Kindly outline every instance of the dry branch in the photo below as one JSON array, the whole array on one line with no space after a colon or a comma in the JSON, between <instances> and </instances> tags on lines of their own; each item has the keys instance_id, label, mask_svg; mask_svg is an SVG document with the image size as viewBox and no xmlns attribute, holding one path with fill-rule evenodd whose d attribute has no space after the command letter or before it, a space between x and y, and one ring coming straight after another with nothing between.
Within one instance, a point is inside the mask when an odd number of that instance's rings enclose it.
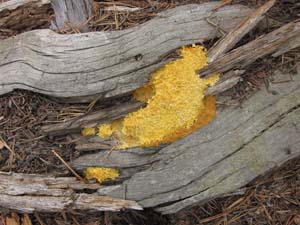
<instances>
[{"instance_id":1,"label":"dry branch","mask_svg":"<svg viewBox=\"0 0 300 225\"><path fill-rule=\"evenodd\" d=\"M277 29L272 32L262 36L240 47L233 50L211 63L206 67L200 70L200 76L205 77L218 72L225 72L232 69L241 69L262 57L273 53L279 51L285 52L293 48L300 46L300 21L294 21L283 26ZM284 49L284 51L281 50Z\"/></svg>"},{"instance_id":2,"label":"dry branch","mask_svg":"<svg viewBox=\"0 0 300 225\"><path fill-rule=\"evenodd\" d=\"M61 212L71 210L98 211L117 211L123 209L142 209L138 204L133 201L130 201L92 194L83 193L87 190L92 191L100 187L98 184L86 184L78 181L74 178L70 177L57 177L48 176L6 173L0 173L0 207L17 210L23 212L31 213L36 211L41 212ZM75 192L81 191L80 195Z\"/></svg>"},{"instance_id":3,"label":"dry branch","mask_svg":"<svg viewBox=\"0 0 300 225\"><path fill-rule=\"evenodd\" d=\"M276 0L270 0L250 14L246 20L242 22L239 26L231 31L223 38L218 42L208 51L208 55L210 62L214 61L225 53L229 50L232 49L237 42L246 34L256 26L258 22L262 20L264 18L264 14L275 4Z\"/></svg>"}]
</instances>

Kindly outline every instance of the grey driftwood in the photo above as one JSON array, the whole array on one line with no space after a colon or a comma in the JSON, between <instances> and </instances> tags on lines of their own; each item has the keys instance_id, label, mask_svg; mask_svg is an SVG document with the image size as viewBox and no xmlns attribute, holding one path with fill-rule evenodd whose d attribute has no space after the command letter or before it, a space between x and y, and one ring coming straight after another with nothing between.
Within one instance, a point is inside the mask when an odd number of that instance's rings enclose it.
<instances>
[{"instance_id":1,"label":"grey driftwood","mask_svg":"<svg viewBox=\"0 0 300 225\"><path fill-rule=\"evenodd\" d=\"M88 190L91 193L101 186L98 184L85 184L77 180L73 177L57 177L42 175L34 175L22 174L6 173L0 172L0 207L17 210L22 212L31 213L36 211L43 212L59 212L71 210L96 211L117 211L123 209L134 209L138 210L142 209L136 202L127 200L113 198L106 196L101 196L93 194L77 193L81 191L83 192Z\"/></svg>"},{"instance_id":2,"label":"grey driftwood","mask_svg":"<svg viewBox=\"0 0 300 225\"><path fill-rule=\"evenodd\" d=\"M78 171L82 171L87 167L94 166L118 168L121 172L121 178L113 185L100 186L96 184L86 184L69 177L56 178L42 175L33 175L0 173L0 206L25 212L41 211L54 212L69 210L119 210L123 208L141 209L139 207L153 207L158 211L166 214L176 212L188 206L227 194L243 187L252 180L287 161L300 155L300 66L298 66L298 74L291 76L278 72L273 76L274 82L270 84L269 90L262 88L240 106L233 106L218 111L217 118L209 125L185 138L165 146L149 149L133 149L114 151L109 155L106 151L85 155L75 160L71 165ZM287 83L288 78L293 78Z\"/></svg>"},{"instance_id":3,"label":"grey driftwood","mask_svg":"<svg viewBox=\"0 0 300 225\"><path fill-rule=\"evenodd\" d=\"M51 4L55 14L55 18L52 22L52 29L66 29L71 27L69 26L72 26L76 29L81 32L87 32L90 30L87 23L85 22L88 21L93 15L93 0L70 0L66 1L56 0L51 0ZM70 24L68 27L68 23Z\"/></svg>"},{"instance_id":4,"label":"grey driftwood","mask_svg":"<svg viewBox=\"0 0 300 225\"><path fill-rule=\"evenodd\" d=\"M271 85L271 92L262 89L244 103L241 108L231 107L219 112L217 118L213 123L188 137L168 145L150 149L132 149L120 151L113 151L110 156L105 152L82 156L73 162L72 166L79 171L91 166L112 167L121 169L121 176L116 185L101 186L81 183L71 178L54 178L35 175L9 174L0 174L0 206L28 212L37 211L57 211L78 209L83 210L117 210L123 208L153 207L163 213L172 213L192 204L205 201L241 188L256 177L300 154L300 97L300 73L290 82ZM61 36L49 31L36 31L6 40L4 47L0 47L0 56L3 62L0 67L5 72L0 90L0 94L6 93L16 88L22 88L58 97L70 98L84 96L112 97L129 92L145 83L151 71L168 61L164 54L183 45L205 40L217 36L216 31L205 21L217 15L225 20L235 18L229 25L223 21L218 26L231 25L243 17L234 6L223 8L215 13L211 11L215 3L207 3L195 8L185 6L162 13L155 19L136 28L118 32L82 34L67 36ZM268 53L279 51L275 55L297 46L299 42L299 23L295 22L282 27L288 30L287 45L275 44ZM232 57L239 50L234 50L216 60L216 64L211 64L211 69L215 65L231 66L246 60L249 55ZM257 41L267 48L269 42L260 41L269 39L263 37ZM273 79L286 79L286 75L278 74ZM279 29L271 37L281 35L285 32ZM170 32L171 24L180 30ZM133 36L148 31L147 35ZM210 31L201 35L202 29ZM146 46L136 46L141 41ZM259 56L265 55L263 47ZM249 9L241 8L244 12L249 13ZM235 83L238 77L231 75ZM86 190L95 193L87 195ZM16 79L11 84L8 79ZM209 10L200 8L205 5ZM104 65L108 62L108 67L100 67ZM202 73L208 76L211 72ZM199 24L207 26L199 28ZM81 60L80 64L74 60ZM18 74L14 78L11 74Z\"/></svg>"},{"instance_id":5,"label":"grey driftwood","mask_svg":"<svg viewBox=\"0 0 300 225\"><path fill-rule=\"evenodd\" d=\"M211 2L197 5L187 5L174 8L161 13L155 18L143 24L133 28L120 31L106 32L98 32L70 35L61 35L49 30L38 30L25 33L2 41L0 48L0 94L4 94L16 89L25 89L52 96L87 101L92 100L88 96L107 98L127 93L146 83L151 72L164 64L168 61L168 53L182 46L207 40L220 35L217 28L207 22L208 19L213 20L224 30L228 31L232 29L252 11L245 6L237 5L224 7L216 11L212 10L219 2Z\"/></svg>"},{"instance_id":6,"label":"grey driftwood","mask_svg":"<svg viewBox=\"0 0 300 225\"><path fill-rule=\"evenodd\" d=\"M157 211L164 213L174 213L185 207L214 198L233 191L242 187L255 178L280 165L290 159L300 155L300 65L296 76L289 82L271 84L269 91L263 88L246 101L239 107L230 107L218 112L217 118L209 125L185 138L158 149L134 149L118 151L113 151L108 158L106 151L82 156L73 162L74 168L81 170L89 166L115 167L125 171L133 168L137 171L139 167L141 172L136 172L129 179L118 185L99 188L99 194L128 199L136 201L143 207L155 207ZM273 77L275 81L286 80L289 75L278 73Z\"/></svg>"}]
</instances>

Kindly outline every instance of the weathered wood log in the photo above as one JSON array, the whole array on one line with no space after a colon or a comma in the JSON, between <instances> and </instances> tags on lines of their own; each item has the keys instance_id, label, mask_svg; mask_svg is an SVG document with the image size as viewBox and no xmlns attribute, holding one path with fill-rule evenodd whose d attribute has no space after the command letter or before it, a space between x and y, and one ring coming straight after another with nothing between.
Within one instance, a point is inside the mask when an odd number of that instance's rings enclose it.
<instances>
[{"instance_id":1,"label":"weathered wood log","mask_svg":"<svg viewBox=\"0 0 300 225\"><path fill-rule=\"evenodd\" d=\"M101 110L71 119L65 122L57 123L59 124L46 125L41 128L42 132L46 134L55 136L58 135L62 135L70 133L77 133L81 131L81 129L88 127L94 127L98 124L111 121L119 118L125 115L142 107L145 104L138 102L128 102L115 106L109 107L111 108L106 108Z\"/></svg>"},{"instance_id":2,"label":"weathered wood log","mask_svg":"<svg viewBox=\"0 0 300 225\"><path fill-rule=\"evenodd\" d=\"M86 21L93 16L93 0L70 0L66 1L56 0L51 0L51 4L54 10L55 16L55 21L52 21L52 29L65 29L69 28L68 23L80 32L86 32L90 30L88 26L87 25Z\"/></svg>"},{"instance_id":3,"label":"weathered wood log","mask_svg":"<svg viewBox=\"0 0 300 225\"><path fill-rule=\"evenodd\" d=\"M131 101L117 105L97 111L80 116L76 118L71 119L67 121L49 125L42 126L41 130L44 134L49 135L55 136L67 134L80 132L83 128L90 127L94 127L102 123L107 123L111 121L122 117L131 112L135 111L140 108L144 106L144 104L139 102ZM237 84L241 79L240 75L241 75L246 71L242 70L236 70L227 72L223 75L216 85L208 88L207 95L214 95L219 94L227 90ZM107 141L101 140L101 143L93 142L87 145L87 143L76 147L78 149L84 150L103 149L110 149L112 146Z\"/></svg>"},{"instance_id":4,"label":"weathered wood log","mask_svg":"<svg viewBox=\"0 0 300 225\"><path fill-rule=\"evenodd\" d=\"M242 68L250 64L262 56L273 53L278 56L279 53L283 53L293 48L300 46L300 22L295 21L285 25L278 29L236 49L226 54L222 57L212 62L206 67L200 71L201 76L207 76L214 73L227 71L234 68ZM224 74L215 86L209 88L206 94L218 94L232 87L240 80L240 75L245 71L241 70L233 70L235 71L230 71ZM72 123L73 129L78 129L88 126L89 118L85 116L83 116L85 123L77 123L75 119L64 123L51 125L42 128L44 133L53 134L67 133L71 131L69 128L69 123ZM124 105L120 105L114 109L110 109L117 113L116 117L120 117L124 114L122 109ZM94 144L83 147L87 149L95 148L98 146L104 147L100 142L100 145ZM135 105L128 105L124 106L127 108L127 112L136 109ZM221 49L214 57L226 50L221 45ZM98 123L105 122L105 118L96 117L99 119ZM102 115L101 111L94 114ZM95 124L96 120L91 121Z\"/></svg>"},{"instance_id":5,"label":"weathered wood log","mask_svg":"<svg viewBox=\"0 0 300 225\"><path fill-rule=\"evenodd\" d=\"M284 83L276 82L270 84L270 91L261 89L250 98L243 103L241 107L233 106L218 112L217 118L209 125L187 137L166 146L161 146L156 149L134 149L113 151L109 157L106 151L82 156L73 162L73 167L80 170L90 166L116 167L126 171L133 167L137 172L129 179L118 185L100 188L98 192L103 195L121 198L126 195L126 199L134 200L144 207L154 207L162 213L174 213L185 207L217 197L245 186L248 182L274 168L281 165L290 159L300 155L300 64L297 75L293 76L293 81ZM282 74L278 72L273 77L275 81L286 80L287 74ZM275 95L272 90L276 91Z\"/></svg>"},{"instance_id":6,"label":"weathered wood log","mask_svg":"<svg viewBox=\"0 0 300 225\"><path fill-rule=\"evenodd\" d=\"M55 177L40 175L17 174L11 173L4 173L0 172L0 207L17 210L22 212L31 213L36 211L41 212L61 212L71 210L94 211L117 211L123 209L134 209L138 210L142 209L136 202L120 199L112 198L110 197L84 193L87 189L90 192L97 190L100 186L99 184L86 184L76 180L76 178L70 177ZM82 190L82 193L75 193Z\"/></svg>"},{"instance_id":7,"label":"weathered wood log","mask_svg":"<svg viewBox=\"0 0 300 225\"><path fill-rule=\"evenodd\" d=\"M211 10L219 3L211 2L197 5L187 5L168 10L160 14L155 18L139 26L126 30L110 32L95 32L83 34L61 35L49 30L39 30L26 33L1 41L0 52L0 94L4 94L16 89L25 89L56 97L69 98L69 100L80 100L89 101L96 96L106 98L130 92L146 83L152 71L160 67L170 60L166 57L167 53L182 46L204 41L220 35L216 29L205 20L209 17L218 18L220 27L228 32L251 12L247 7L239 5L228 6L216 11Z\"/></svg>"},{"instance_id":8,"label":"weathered wood log","mask_svg":"<svg viewBox=\"0 0 300 225\"><path fill-rule=\"evenodd\" d=\"M135 202L115 200L117 205L111 204L111 197L130 199L145 207L154 207L159 211L165 213L172 213L192 204L222 195L242 187L256 177L300 154L300 88L300 72L291 82L274 84L270 86L278 93L261 90L244 103L242 108L230 107L218 113L218 117L213 123L185 138L166 146L150 149L132 149L120 151L113 151L110 156L105 151L95 154L85 155L74 161L73 166L79 170L91 166L112 167L121 169L122 175L119 184L105 187L94 186L90 187L85 184L85 189L93 190L97 188L100 196L85 193L83 189L69 185L60 187L55 180L54 187L45 182L47 186L40 187L38 183L43 183L43 179L34 181L29 177L24 176L25 183L24 190L20 180L12 178L5 179L0 177L0 206L31 212L37 210L54 212L71 209L90 210L119 209L125 205L129 208L140 208ZM26 42L21 49L9 47L1 49L5 54L4 60L8 59L0 68L9 72L14 68L6 66L15 63L23 65L22 69L29 67L34 71L44 68L49 69L42 59L35 65L39 49L45 42L41 41L34 46ZM261 38L260 47L264 46L268 49L267 54L274 52L278 54L296 46L299 41L299 21L287 25ZM42 54L46 57L55 57L65 59L65 52L72 51L72 46L68 46L56 55L47 44ZM226 71L237 65L232 55L235 50L223 56L220 60L230 56L230 66L225 70L217 66L219 70ZM33 73L31 79L62 74L40 70L41 74ZM114 92L124 86L118 83L115 90L108 89L102 96L107 97L118 95ZM223 88L227 86L226 82L236 82L237 77L233 74L223 78ZM66 96L64 90L59 90L65 94L57 95L57 89L48 95L64 97L76 97L77 95ZM13 59L8 50L18 53L19 58L11 63L9 59ZM19 57L23 50L32 57L33 61ZM90 46L81 46L80 51L94 49L95 42ZM256 57L251 48L252 41L248 47L242 48L240 55L246 49L252 51L251 58ZM289 31L286 41L287 45L283 44L283 31ZM254 48L260 58L265 53ZM273 38L270 45L265 37L269 35ZM125 85L126 91L122 90L119 94L127 93L130 89ZM156 60L149 67L159 65ZM135 72L128 72L130 77L134 76ZM108 77L108 81L114 83L113 78ZM140 85L144 83L137 80L136 85ZM245 58L239 56L237 61L242 59L242 63ZM69 70L68 74L78 73ZM102 92L89 92L88 95ZM60 39L61 36L54 35L53 37ZM278 39L274 38L275 34L279 34ZM28 87L34 91L36 87ZM10 179L15 182L11 186ZM90 77L85 80L87 85ZM80 71L81 75L87 71ZM45 90L39 92L47 94ZM16 185L17 189L10 189ZM281 75L276 75L275 80ZM66 69L71 70L71 66ZM216 64L220 63L217 59Z\"/></svg>"}]
</instances>

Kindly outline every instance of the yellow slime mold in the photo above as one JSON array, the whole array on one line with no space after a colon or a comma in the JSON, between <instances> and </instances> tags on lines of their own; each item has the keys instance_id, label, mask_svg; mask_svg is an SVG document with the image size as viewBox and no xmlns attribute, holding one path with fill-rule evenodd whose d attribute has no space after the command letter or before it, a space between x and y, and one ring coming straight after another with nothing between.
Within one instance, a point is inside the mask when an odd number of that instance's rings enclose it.
<instances>
[{"instance_id":1,"label":"yellow slime mold","mask_svg":"<svg viewBox=\"0 0 300 225\"><path fill-rule=\"evenodd\" d=\"M98 135L104 138L114 136L120 143L118 147L120 149L139 146L144 147L156 146L172 142L188 135L194 131L206 125L215 117L216 111L216 102L215 97L211 96L205 97L205 91L219 79L218 74L202 80L196 72L207 64L207 59L205 49L200 46L194 46L192 47L185 47L181 49L180 53L182 57L166 65L152 74L151 78L148 84L136 90L134 94L135 99L147 103L146 107L129 114L125 117L110 124L105 124L100 126Z\"/></svg>"}]
</instances>

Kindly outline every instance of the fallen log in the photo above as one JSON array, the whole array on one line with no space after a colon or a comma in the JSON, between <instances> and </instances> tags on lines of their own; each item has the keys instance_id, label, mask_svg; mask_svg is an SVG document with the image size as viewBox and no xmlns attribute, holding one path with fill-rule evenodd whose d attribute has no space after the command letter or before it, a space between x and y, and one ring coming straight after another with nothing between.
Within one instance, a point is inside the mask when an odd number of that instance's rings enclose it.
<instances>
[{"instance_id":1,"label":"fallen log","mask_svg":"<svg viewBox=\"0 0 300 225\"><path fill-rule=\"evenodd\" d=\"M122 104L108 108L103 109L98 111L74 118L67 121L56 124L48 125L43 126L41 129L44 134L50 135L54 136L80 132L83 128L90 127L95 127L97 124L114 120L124 116L129 113L138 109L142 107L145 104L138 102L127 102Z\"/></svg>"},{"instance_id":2,"label":"fallen log","mask_svg":"<svg viewBox=\"0 0 300 225\"><path fill-rule=\"evenodd\" d=\"M112 107L89 113L67 121L49 125L42 126L41 130L43 134L55 136L63 135L73 133L78 133L84 128L90 127L94 127L102 123L106 123L124 116L131 112L135 111L140 108L144 106L144 103L129 101L131 102L126 102L119 105L112 106ZM209 87L206 94L209 95L214 95L219 94L227 90L237 84L241 79L240 75L241 75L246 71L242 70L234 70L224 74L217 84L211 87ZM90 150L99 148L99 146L101 150L105 146L109 149L112 147L109 145L105 145L103 140L102 143L96 144L92 144L88 146L84 146Z\"/></svg>"},{"instance_id":3,"label":"fallen log","mask_svg":"<svg viewBox=\"0 0 300 225\"><path fill-rule=\"evenodd\" d=\"M101 186L98 184L86 184L76 180L76 178L70 177L55 177L43 175L32 175L24 174L4 173L0 172L0 207L17 210L21 212L30 213L37 211L40 212L60 212L72 210L91 211L118 211L122 209L134 209L138 210L142 209L138 204L133 201L113 198L110 197L84 193L85 190L91 192L96 190ZM81 190L83 193L75 193Z\"/></svg>"},{"instance_id":4,"label":"fallen log","mask_svg":"<svg viewBox=\"0 0 300 225\"><path fill-rule=\"evenodd\" d=\"M299 46L300 46L300 21L294 21L283 26L246 44L231 51L218 58L200 71L199 70L200 76L205 77L215 73L220 73L225 72L215 86L209 88L206 94L208 95L213 94L215 95L227 90L235 85L241 79L240 76L245 71L240 69L242 69L249 65L256 60L266 55L271 54L275 56L288 51ZM45 126L41 130L47 134L58 135L62 133L67 133L71 131L69 124L72 123L72 126L78 130L89 126L93 121L95 124L95 120L90 120L88 115L82 118L86 118L85 123L80 123L76 122L76 119L63 123ZM124 115L123 111L123 107L127 108L127 111L134 111L138 107L137 103L127 103L127 105L120 105L109 109L115 112L121 112L115 117L120 117ZM105 122L105 118L101 117L97 117L98 123ZM101 112L95 114L101 115ZM226 38L224 43L227 43ZM210 53L213 54L214 50ZM96 147L97 145L92 144Z\"/></svg>"},{"instance_id":5,"label":"fallen log","mask_svg":"<svg viewBox=\"0 0 300 225\"><path fill-rule=\"evenodd\" d=\"M91 166L108 167L120 169L123 179L116 180L117 184L100 187L96 184L85 184L75 180L75 178L56 178L40 175L8 174L0 173L0 206L25 212L42 211L48 211L53 212L76 209L83 210L114 210L124 207L140 209L139 205L143 207L153 207L158 211L166 214L176 212L185 207L227 194L243 187L255 178L281 165L287 161L300 155L300 65L298 65L298 72L290 82L282 82L289 75L278 72L273 76L274 82L270 84L269 90L261 89L240 106L232 106L218 112L217 118L208 126L185 138L167 145L152 149L142 148L114 151L109 155L104 151L79 157L70 165L79 171ZM120 200L114 200L112 205L109 198L126 199L124 203ZM94 194L86 194L86 190L94 192ZM99 195L95 195L95 189Z\"/></svg>"},{"instance_id":6,"label":"fallen log","mask_svg":"<svg viewBox=\"0 0 300 225\"><path fill-rule=\"evenodd\" d=\"M136 148L108 153L103 151L95 154L84 155L73 162L72 166L79 171L91 166L108 167L121 169L121 175L114 185L102 186L82 183L72 178L57 178L45 176L16 174L0 174L0 206L25 212L41 211L56 212L67 210L119 210L123 208L141 209L140 205L144 207L152 207L163 213L172 213L198 202L202 202L231 192L243 187L256 177L292 158L299 156L300 73L297 73L291 82L271 84L270 88L276 92L261 90L244 102L242 108L230 107L218 112L218 118L206 127L181 140L157 148L147 149ZM42 35L37 43L33 44L28 40L45 31L25 34L8 40L3 48L0 48L4 62L0 67L4 72L5 83L10 79L20 79L16 77L10 77L8 73L29 76L34 85L44 78L44 86L38 92L58 97L75 97L98 94L104 98L127 93L133 90L131 82L138 87L144 84L152 69L169 61L166 57L161 62L155 61L165 53L166 49L153 53L148 49L150 56L136 52L130 57L134 57L133 63L117 61L113 67L127 71L117 75L117 80L104 73L107 77L97 91L97 82L89 79L99 79L94 67L89 67L86 71L82 66L90 66L90 64L81 65L74 63L72 56L76 59L82 59L79 53L86 51L94 53L83 59L93 63L97 58L93 58L99 53L97 48L103 49L105 45L112 46L109 41L103 46L100 42L108 33L62 36L47 31L59 46L51 46L52 41ZM245 65L266 54L279 54L297 46L299 42L299 22L295 21L222 56L227 47L216 54L216 59L200 75L207 76L214 72L230 71L223 76L217 85L207 91L211 94L216 94L238 81L240 72L230 70ZM56 130L48 126L48 133L61 134L65 128L67 133L77 131L86 126L93 126L97 123L118 118L134 108L132 103L126 106L122 105L118 108L111 108L56 125ZM174 9L139 27L122 32L125 37L131 32L136 34L155 21L160 23L166 20L171 23L178 12ZM54 83L48 83L47 76L60 77L63 73L49 67L58 62L58 68L63 69L72 77L63 77L68 84L58 84L58 90L53 87ZM186 43L194 43L198 34L190 33L194 38L172 42L176 36L185 34L174 32L171 37L171 44L167 44L169 51ZM111 147L111 143L92 140L92 143L81 143L76 147L82 150ZM194 20L199 13L194 15L192 9L183 7L184 10L195 16L191 19L180 15L176 23L191 24L195 25ZM82 44L74 50L74 41L58 43L66 37L91 41L89 46ZM147 73L142 80L136 80L136 72L146 69ZM109 38L114 37L119 41L121 32L111 32ZM13 88L23 87L19 80L14 82ZM29 84L27 89L36 91L36 87ZM119 83L120 76L125 77L125 83ZM48 91L43 90L47 86L55 89ZM16 41L22 43L16 46L10 45ZM132 67L136 65L139 70L133 72ZM203 22L205 17L200 14L199 20ZM278 79L283 75L277 74L273 79ZM203 40L214 35L207 34ZM158 39L165 44L168 40ZM163 22L163 29L169 29ZM81 84L83 75L85 87ZM130 63L129 67L119 68ZM252 59L246 63L247 56ZM155 33L159 38L164 35ZM238 39L231 41L232 46ZM228 12L228 6L222 12ZM127 50L131 54L130 44ZM223 69L220 64L226 62ZM2 87L7 91L3 82ZM121 57L128 57L125 53ZM80 86L70 86L70 82L74 85ZM111 85L116 85L111 90ZM13 65L17 65L15 71ZM74 73L77 77L74 81ZM87 92L82 92L84 88Z\"/></svg>"},{"instance_id":7,"label":"fallen log","mask_svg":"<svg viewBox=\"0 0 300 225\"><path fill-rule=\"evenodd\" d=\"M252 11L248 8L240 5L227 6L216 11L212 11L218 2L211 2L197 5L187 5L174 8L161 13L153 19L141 25L127 30L108 32L95 32L71 35L61 35L49 30L40 30L28 32L2 41L0 48L0 94L4 94L16 89L25 89L55 97L60 97L70 101L89 101L95 98L106 98L113 97L128 93L141 86L147 82L151 72L169 62L168 53L184 45L202 42L220 35L216 28L207 22L208 17L217 18L219 22L218 26L226 31L230 31Z\"/></svg>"},{"instance_id":8,"label":"fallen log","mask_svg":"<svg viewBox=\"0 0 300 225\"><path fill-rule=\"evenodd\" d=\"M298 65L298 74L293 76L291 82L280 82L290 75L278 73L272 77L275 82L270 84L269 92L263 88L243 103L241 107L237 106L232 106L218 112L217 118L208 126L195 132L189 136L166 146L161 146L156 149L143 149L139 148L126 150L114 151L108 156L105 151L82 156L74 161L72 166L78 170L82 170L90 166L111 167L123 170L135 169L137 171L127 180L117 185L103 187L98 190L99 194L111 196L120 198L126 196L126 199L137 201L142 207L155 207L156 210L166 214L176 212L188 206L227 194L243 187L255 178L281 165L287 161L300 155L300 65ZM272 90L277 90L275 95Z\"/></svg>"}]
</instances>

